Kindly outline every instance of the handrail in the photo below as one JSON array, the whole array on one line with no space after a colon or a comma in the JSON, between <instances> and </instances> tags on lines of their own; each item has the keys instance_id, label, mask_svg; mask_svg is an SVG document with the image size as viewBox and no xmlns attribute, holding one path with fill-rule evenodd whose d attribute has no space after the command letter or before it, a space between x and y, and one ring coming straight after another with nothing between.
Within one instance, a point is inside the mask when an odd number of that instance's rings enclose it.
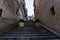
<instances>
[{"instance_id":1,"label":"handrail","mask_svg":"<svg viewBox=\"0 0 60 40\"><path fill-rule=\"evenodd\" d=\"M41 24L43 27L55 34L60 37L60 34L58 33L52 29L48 28L49 27L43 24Z\"/></svg>"}]
</instances>

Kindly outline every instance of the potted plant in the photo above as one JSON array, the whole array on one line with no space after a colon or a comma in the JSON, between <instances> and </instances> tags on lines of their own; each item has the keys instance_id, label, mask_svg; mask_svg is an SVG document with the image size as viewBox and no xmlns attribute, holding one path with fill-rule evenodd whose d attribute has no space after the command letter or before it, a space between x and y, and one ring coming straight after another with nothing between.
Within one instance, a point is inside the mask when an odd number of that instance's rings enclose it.
<instances>
[{"instance_id":1,"label":"potted plant","mask_svg":"<svg viewBox=\"0 0 60 40\"><path fill-rule=\"evenodd\" d=\"M38 20L40 19L35 19L34 25L36 26L34 27L40 27L41 25L40 21Z\"/></svg>"},{"instance_id":2,"label":"potted plant","mask_svg":"<svg viewBox=\"0 0 60 40\"><path fill-rule=\"evenodd\" d=\"M19 27L24 27L24 20L20 19L19 23Z\"/></svg>"}]
</instances>

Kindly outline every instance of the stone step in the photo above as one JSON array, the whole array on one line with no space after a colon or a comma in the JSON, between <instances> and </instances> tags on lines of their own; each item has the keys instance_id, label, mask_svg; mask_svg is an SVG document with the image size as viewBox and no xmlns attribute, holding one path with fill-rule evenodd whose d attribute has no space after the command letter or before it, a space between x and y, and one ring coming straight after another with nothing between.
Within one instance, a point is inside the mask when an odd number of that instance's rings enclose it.
<instances>
[{"instance_id":1,"label":"stone step","mask_svg":"<svg viewBox=\"0 0 60 40\"><path fill-rule=\"evenodd\" d=\"M0 37L1 38L29 38L27 37L32 38L60 38L57 36L46 36L48 35L44 36L45 35L41 36L43 35L36 36L38 35L33 35L27 34L29 35L24 34L26 35L22 34L16 34L18 35L14 34L10 34L12 35L6 35L2 37Z\"/></svg>"}]
</instances>

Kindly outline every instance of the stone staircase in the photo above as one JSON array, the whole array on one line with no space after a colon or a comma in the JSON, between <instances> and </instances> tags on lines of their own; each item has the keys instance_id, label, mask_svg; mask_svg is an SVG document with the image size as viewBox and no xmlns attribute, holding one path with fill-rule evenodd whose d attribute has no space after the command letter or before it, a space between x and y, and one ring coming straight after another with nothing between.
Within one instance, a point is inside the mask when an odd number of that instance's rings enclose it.
<instances>
[{"instance_id":1,"label":"stone staircase","mask_svg":"<svg viewBox=\"0 0 60 40\"><path fill-rule=\"evenodd\" d=\"M17 20L15 19L11 19L5 18L1 18L0 21L0 36L8 32L14 28L15 28L17 24Z\"/></svg>"},{"instance_id":2,"label":"stone staircase","mask_svg":"<svg viewBox=\"0 0 60 40\"><path fill-rule=\"evenodd\" d=\"M60 40L59 37L60 39L60 37L48 30L42 27L42 31L41 29L40 32L38 32L33 28L35 27L30 27L30 25L28 23L29 26L25 25L27 26L22 28L19 27L15 30L14 31L10 31L10 32L0 37L0 40Z\"/></svg>"}]
</instances>

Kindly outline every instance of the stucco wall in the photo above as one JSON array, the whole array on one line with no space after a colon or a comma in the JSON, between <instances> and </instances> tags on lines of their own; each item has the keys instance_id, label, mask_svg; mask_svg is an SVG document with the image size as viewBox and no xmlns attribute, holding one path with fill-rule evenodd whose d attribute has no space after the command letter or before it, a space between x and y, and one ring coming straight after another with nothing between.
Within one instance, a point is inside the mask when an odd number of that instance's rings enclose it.
<instances>
[{"instance_id":1,"label":"stucco wall","mask_svg":"<svg viewBox=\"0 0 60 40\"><path fill-rule=\"evenodd\" d=\"M35 18L37 18L38 18L39 13L38 12L38 8L40 3L38 2L41 0L36 1L38 0L35 0L34 3L34 8ZM36 16L37 16L37 17L36 17Z\"/></svg>"},{"instance_id":2,"label":"stucco wall","mask_svg":"<svg viewBox=\"0 0 60 40\"><path fill-rule=\"evenodd\" d=\"M60 0L40 0L40 2L38 2L39 8L38 6L38 10L37 8L39 14L38 17L38 18L50 28L55 30L56 31L60 33L60 26L59 28L60 24ZM53 17L51 12L50 9L53 5L55 10L55 15ZM35 14L37 14L36 12ZM37 16L36 15L36 17L37 17Z\"/></svg>"},{"instance_id":3,"label":"stucco wall","mask_svg":"<svg viewBox=\"0 0 60 40\"><path fill-rule=\"evenodd\" d=\"M0 7L2 10L2 14L1 18L17 18L16 10L17 6L15 2L14 1L14 0L11 2L11 0L0 0Z\"/></svg>"}]
</instances>

